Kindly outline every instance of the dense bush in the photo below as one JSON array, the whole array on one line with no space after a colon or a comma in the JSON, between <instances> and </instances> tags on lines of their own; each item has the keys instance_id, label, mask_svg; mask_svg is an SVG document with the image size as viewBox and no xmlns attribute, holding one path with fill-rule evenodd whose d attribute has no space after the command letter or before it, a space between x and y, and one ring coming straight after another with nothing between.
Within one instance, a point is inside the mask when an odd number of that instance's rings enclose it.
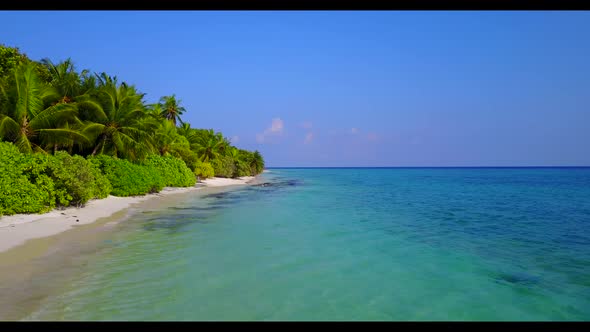
<instances>
[{"instance_id":1,"label":"dense bush","mask_svg":"<svg viewBox=\"0 0 590 332\"><path fill-rule=\"evenodd\" d=\"M141 195L149 193L159 192L164 186L185 187L194 185L196 181L195 176L182 160L171 156L164 156L153 155L149 156L140 164L136 164L124 159L120 159L104 155L97 155L99 156L89 157L89 161L99 169L111 183L112 189L111 193L116 196L128 196Z\"/></svg>"},{"instance_id":2,"label":"dense bush","mask_svg":"<svg viewBox=\"0 0 590 332\"><path fill-rule=\"evenodd\" d=\"M238 177L249 176L253 175L251 167L244 162L240 161L236 161L235 164L235 168L234 177Z\"/></svg>"},{"instance_id":3,"label":"dense bush","mask_svg":"<svg viewBox=\"0 0 590 332\"><path fill-rule=\"evenodd\" d=\"M28 155L20 153L13 144L0 142L0 215L9 215L19 213L34 213L47 211L55 207L55 198L54 183L45 173L48 166L48 157L41 155Z\"/></svg>"},{"instance_id":4,"label":"dense bush","mask_svg":"<svg viewBox=\"0 0 590 332\"><path fill-rule=\"evenodd\" d=\"M204 179L209 178L215 176L215 173L213 167L210 163L206 162L202 162L198 161L194 169L194 171L195 175L199 177L200 179Z\"/></svg>"},{"instance_id":5,"label":"dense bush","mask_svg":"<svg viewBox=\"0 0 590 332\"><path fill-rule=\"evenodd\" d=\"M195 185L196 179L195 175L182 160L171 156L164 157L156 155L149 156L142 164L135 164L125 160L103 155L86 158L76 155L72 156L65 152L57 152L53 155L39 153L29 154L22 153L12 143L0 142L0 215L9 215L17 213L36 213L48 211L57 206L82 205L92 198L103 198L111 194L118 196L129 196L157 192L165 186L184 187ZM209 177L213 175L213 170L210 164L203 164Z\"/></svg>"},{"instance_id":6,"label":"dense bush","mask_svg":"<svg viewBox=\"0 0 590 332\"><path fill-rule=\"evenodd\" d=\"M165 182L160 173L155 167L148 165L140 165L132 163L130 161L105 155L98 155L87 159L93 164L104 174L111 184L112 188L111 194L115 196L130 196L141 195L149 193L159 192L165 186Z\"/></svg>"},{"instance_id":7,"label":"dense bush","mask_svg":"<svg viewBox=\"0 0 590 332\"><path fill-rule=\"evenodd\" d=\"M58 152L55 156L44 154L23 154L11 143L0 143L0 214L35 213L47 211L57 206L67 206L71 204L81 205L93 198L103 198L107 196L111 189L109 181L85 159L79 156L71 156L64 152Z\"/></svg>"},{"instance_id":8,"label":"dense bush","mask_svg":"<svg viewBox=\"0 0 590 332\"><path fill-rule=\"evenodd\" d=\"M235 169L235 164L233 158L230 156L222 156L217 159L214 159L210 162L214 169L215 176L219 177L230 178L234 177Z\"/></svg>"},{"instance_id":9,"label":"dense bush","mask_svg":"<svg viewBox=\"0 0 590 332\"><path fill-rule=\"evenodd\" d=\"M53 157L49 158L48 174L53 180L55 185L55 189L59 205L67 206L71 204L79 206L84 204L89 200L93 198L104 198L111 192L111 184L103 174L93 165L81 156L76 155L72 156L62 151L56 153Z\"/></svg>"},{"instance_id":10,"label":"dense bush","mask_svg":"<svg viewBox=\"0 0 590 332\"><path fill-rule=\"evenodd\" d=\"M170 156L150 155L143 164L148 167L153 167L159 174L163 181L163 186L178 187L187 187L195 185L196 179L195 174L188 168L183 160Z\"/></svg>"},{"instance_id":11,"label":"dense bush","mask_svg":"<svg viewBox=\"0 0 590 332\"><path fill-rule=\"evenodd\" d=\"M182 159L185 163L188 168L192 170L196 168L199 163L199 159L196 153L195 153L189 149L179 149L175 151L176 153L175 157Z\"/></svg>"}]
</instances>

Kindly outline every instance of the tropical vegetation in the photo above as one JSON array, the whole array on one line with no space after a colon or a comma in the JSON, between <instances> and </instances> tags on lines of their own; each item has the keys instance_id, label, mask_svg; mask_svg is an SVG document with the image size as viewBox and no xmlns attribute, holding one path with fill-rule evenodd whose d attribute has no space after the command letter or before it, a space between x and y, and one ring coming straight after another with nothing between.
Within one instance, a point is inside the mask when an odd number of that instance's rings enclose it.
<instances>
[{"instance_id":1,"label":"tropical vegetation","mask_svg":"<svg viewBox=\"0 0 590 332\"><path fill-rule=\"evenodd\" d=\"M48 59L33 61L15 47L0 45L0 215L6 214L42 212L57 207L73 205L79 206L94 198L103 198L109 195L126 196L158 192L165 186L192 186L199 180L214 176L223 177L251 176L261 173L264 167L263 156L257 151L252 152L235 147L222 134L211 129L194 128L181 117L189 112L175 95L164 96L151 104L146 101L146 96L134 86L106 73L92 73L88 70L77 71L71 58L55 63Z\"/></svg>"}]
</instances>

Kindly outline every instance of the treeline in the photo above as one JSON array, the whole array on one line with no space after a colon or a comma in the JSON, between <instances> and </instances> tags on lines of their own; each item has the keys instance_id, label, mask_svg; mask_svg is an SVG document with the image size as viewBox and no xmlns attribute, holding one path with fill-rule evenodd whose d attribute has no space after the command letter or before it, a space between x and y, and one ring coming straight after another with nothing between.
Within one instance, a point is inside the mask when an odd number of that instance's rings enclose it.
<instances>
[{"instance_id":1,"label":"treeline","mask_svg":"<svg viewBox=\"0 0 590 332\"><path fill-rule=\"evenodd\" d=\"M158 103L148 104L144 95L135 87L105 73L92 73L87 70L77 71L70 59L57 63L48 60L33 61L16 48L0 45L0 141L9 142L0 144L0 214L41 212L56 206L66 206L70 204L84 204L88 199L105 197L110 194L121 196L136 195L159 191L164 186L193 186L198 175L201 179L213 176L226 177L239 177L259 174L264 169L264 159L258 151L253 152L236 148L221 133L211 130L193 128L180 117L187 111L174 95L161 97Z\"/></svg>"}]
</instances>

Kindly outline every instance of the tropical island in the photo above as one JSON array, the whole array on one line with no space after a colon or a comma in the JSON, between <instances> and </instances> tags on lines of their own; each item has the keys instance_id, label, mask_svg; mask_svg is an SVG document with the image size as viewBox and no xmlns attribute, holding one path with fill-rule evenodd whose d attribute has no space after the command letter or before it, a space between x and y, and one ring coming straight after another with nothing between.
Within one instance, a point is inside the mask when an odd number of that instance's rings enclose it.
<instances>
[{"instance_id":1,"label":"tropical island","mask_svg":"<svg viewBox=\"0 0 590 332\"><path fill-rule=\"evenodd\" d=\"M264 161L261 153L236 148L222 133L209 129L198 129L183 121L181 115L187 111L175 95L162 96L157 103L147 104L144 94L134 86L106 73L93 73L88 70L77 71L71 59L55 63L46 58L39 61L32 60L17 48L0 45L0 216L6 215L40 213L69 206L83 207L89 200L105 198L110 195L119 197L136 196L157 193L166 187L193 187L199 180L213 177L226 178L237 178L257 175L264 170Z\"/></svg>"},{"instance_id":2,"label":"tropical island","mask_svg":"<svg viewBox=\"0 0 590 332\"><path fill-rule=\"evenodd\" d=\"M357 11L53 11L0 12L0 31L6 31L0 45L0 321L590 321L590 153L590 61L590 13L575 12Z\"/></svg>"}]
</instances>

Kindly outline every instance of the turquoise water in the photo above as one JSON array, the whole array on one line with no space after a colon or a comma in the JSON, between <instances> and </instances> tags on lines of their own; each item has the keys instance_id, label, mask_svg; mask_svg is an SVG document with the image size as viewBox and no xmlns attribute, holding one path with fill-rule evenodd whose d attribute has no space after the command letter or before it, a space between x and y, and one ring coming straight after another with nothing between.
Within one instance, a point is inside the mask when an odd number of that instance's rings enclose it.
<instances>
[{"instance_id":1,"label":"turquoise water","mask_svg":"<svg viewBox=\"0 0 590 332\"><path fill-rule=\"evenodd\" d=\"M112 237L65 290L47 300L29 319L104 320L590 320L590 168L471 169L273 169L263 175L266 186L255 186L207 196L185 195L172 207L154 209L137 214L124 224L126 228Z\"/></svg>"}]
</instances>

